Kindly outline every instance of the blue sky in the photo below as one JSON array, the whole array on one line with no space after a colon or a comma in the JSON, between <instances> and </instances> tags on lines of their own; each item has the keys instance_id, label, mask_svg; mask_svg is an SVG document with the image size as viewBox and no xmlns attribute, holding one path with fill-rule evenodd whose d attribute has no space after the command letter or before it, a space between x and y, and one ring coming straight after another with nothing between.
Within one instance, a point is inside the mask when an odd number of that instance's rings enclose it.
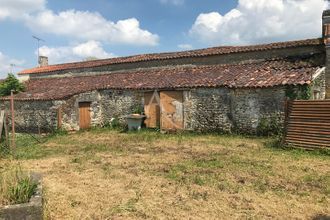
<instances>
[{"instance_id":1,"label":"blue sky","mask_svg":"<svg viewBox=\"0 0 330 220\"><path fill-rule=\"evenodd\" d=\"M0 77L4 77L10 69L10 63L15 64L14 72L36 66L36 42L31 35L35 35L47 41L41 43L41 54L48 56L51 64L84 60L89 57L103 58L136 54L194 49L212 46L225 45L243 45L319 37L321 32L321 12L327 7L324 0L184 0L47 0L0 0L0 31L1 35L0 48Z\"/></svg>"}]
</instances>

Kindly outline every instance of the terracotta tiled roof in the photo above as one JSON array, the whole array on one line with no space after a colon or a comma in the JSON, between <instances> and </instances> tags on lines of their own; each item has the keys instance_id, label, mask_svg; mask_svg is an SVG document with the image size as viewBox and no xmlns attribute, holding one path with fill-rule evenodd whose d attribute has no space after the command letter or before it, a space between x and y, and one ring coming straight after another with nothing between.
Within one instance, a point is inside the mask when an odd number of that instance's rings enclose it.
<instances>
[{"instance_id":1,"label":"terracotta tiled roof","mask_svg":"<svg viewBox=\"0 0 330 220\"><path fill-rule=\"evenodd\" d=\"M302 46L315 45L322 45L323 43L321 39L306 39L308 40L295 41L281 42L277 43L265 44L250 46L237 46L215 47L204 49L185 51L180 52L162 53L147 54L132 56L115 58L99 60L80 62L52 65L30 69L24 70L18 74L27 74L46 73L64 70L87 68L97 67L107 65L125 63L131 63L144 61L159 60L175 59L179 58L196 57L201 57L206 56L226 54L244 52L261 51L274 49L289 48Z\"/></svg>"},{"instance_id":2,"label":"terracotta tiled roof","mask_svg":"<svg viewBox=\"0 0 330 220\"><path fill-rule=\"evenodd\" d=\"M129 89L140 90L165 89L211 87L248 88L269 87L281 85L300 84L309 84L312 76L320 67L301 61L273 60L269 61L257 62L245 64L186 67L183 66L174 68L159 68L129 72L115 72L105 75L55 78L35 79L28 81L27 86L27 91L16 95L16 98L22 100L56 100L66 98L79 93L95 90L108 89Z\"/></svg>"}]
</instances>

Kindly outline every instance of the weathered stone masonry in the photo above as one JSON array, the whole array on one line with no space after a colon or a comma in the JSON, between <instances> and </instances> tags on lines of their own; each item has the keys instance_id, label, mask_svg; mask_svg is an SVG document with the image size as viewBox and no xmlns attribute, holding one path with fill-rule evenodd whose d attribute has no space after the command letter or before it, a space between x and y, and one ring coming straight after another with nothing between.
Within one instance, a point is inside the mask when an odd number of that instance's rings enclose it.
<instances>
[{"instance_id":1,"label":"weathered stone masonry","mask_svg":"<svg viewBox=\"0 0 330 220\"><path fill-rule=\"evenodd\" d=\"M61 106L62 112L62 125L64 129L69 130L79 130L79 102L91 102L91 126L101 126L109 123L112 118L117 118L120 122L124 123L124 117L132 112L136 106L143 106L143 102L141 93L139 92L124 90L125 91L113 90L103 90L99 91L95 91L83 93L72 97L66 100L58 101L56 106Z\"/></svg>"},{"instance_id":2,"label":"weathered stone masonry","mask_svg":"<svg viewBox=\"0 0 330 220\"><path fill-rule=\"evenodd\" d=\"M78 109L79 102L91 102L91 126L101 126L108 122L113 118L117 118L124 124L124 116L129 114L138 106L144 107L143 106L142 92L110 90L104 90L102 91L93 91L79 94L64 100L48 101L15 101L14 107L15 109L15 120L17 132L31 132L35 133L42 132L52 132L58 128L58 110L60 107L62 114L62 128L68 130L79 130L79 107ZM1 105L1 109L6 109L9 113L10 105L10 101L4 101Z\"/></svg>"},{"instance_id":3,"label":"weathered stone masonry","mask_svg":"<svg viewBox=\"0 0 330 220\"><path fill-rule=\"evenodd\" d=\"M285 88L277 87L279 88L252 89L204 88L192 89L184 91L184 128L187 130L204 131L202 132L212 131L254 133L261 118L265 117L269 117L275 114L283 115L284 110ZM130 114L138 106L143 107L143 91L119 90L102 90L100 91L93 91L79 94L65 100L41 102L39 101L30 102L18 101L15 102L16 121L19 125L23 125L30 132L38 132L38 126L41 131L50 131L57 128L57 109L61 107L62 115L62 125L65 130L79 130L79 102L91 102L91 122L92 126L101 126L110 122L111 118L117 118L123 123L126 115Z\"/></svg>"},{"instance_id":4,"label":"weathered stone masonry","mask_svg":"<svg viewBox=\"0 0 330 220\"><path fill-rule=\"evenodd\" d=\"M53 101L16 101L14 106L15 110L15 114L16 132L32 132L36 133L41 132L50 132L57 128L57 108ZM1 103L1 109L7 109L7 112L9 112L10 106L10 101L6 101Z\"/></svg>"},{"instance_id":5,"label":"weathered stone masonry","mask_svg":"<svg viewBox=\"0 0 330 220\"><path fill-rule=\"evenodd\" d=\"M184 109L185 121L185 127L187 130L210 131L234 132L251 133L255 133L261 118L268 118L278 114L283 119L285 98L285 89L281 87L276 88L252 89L229 89L225 88L211 89L197 89L186 92Z\"/></svg>"}]
</instances>

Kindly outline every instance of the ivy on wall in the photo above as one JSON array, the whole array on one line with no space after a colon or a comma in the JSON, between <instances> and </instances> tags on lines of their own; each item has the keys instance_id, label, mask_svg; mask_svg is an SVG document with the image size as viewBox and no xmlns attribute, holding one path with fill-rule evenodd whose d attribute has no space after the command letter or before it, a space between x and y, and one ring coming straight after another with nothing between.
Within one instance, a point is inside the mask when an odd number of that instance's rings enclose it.
<instances>
[{"instance_id":1,"label":"ivy on wall","mask_svg":"<svg viewBox=\"0 0 330 220\"><path fill-rule=\"evenodd\" d=\"M285 92L286 97L287 97L291 100L307 100L311 99L312 95L312 85L309 85L306 84L302 85L297 85L299 86L289 85L287 86Z\"/></svg>"}]
</instances>

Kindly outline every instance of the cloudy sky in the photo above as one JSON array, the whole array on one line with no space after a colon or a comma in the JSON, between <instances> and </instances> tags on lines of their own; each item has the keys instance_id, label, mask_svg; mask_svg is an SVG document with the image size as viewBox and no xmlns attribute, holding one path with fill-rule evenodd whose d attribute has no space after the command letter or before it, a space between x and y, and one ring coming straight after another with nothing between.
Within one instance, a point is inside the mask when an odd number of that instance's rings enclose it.
<instances>
[{"instance_id":1,"label":"cloudy sky","mask_svg":"<svg viewBox=\"0 0 330 220\"><path fill-rule=\"evenodd\" d=\"M146 53L185 50L222 45L242 45L321 37L321 14L328 4L323 0L47 0L0 0L0 78L4 77L11 68L10 64L14 64L13 71L17 72L25 68L35 67L37 63L37 44L32 35L38 36L46 41L41 43L40 53L48 57L51 64L84 60L89 57L103 58Z\"/></svg>"}]
</instances>

